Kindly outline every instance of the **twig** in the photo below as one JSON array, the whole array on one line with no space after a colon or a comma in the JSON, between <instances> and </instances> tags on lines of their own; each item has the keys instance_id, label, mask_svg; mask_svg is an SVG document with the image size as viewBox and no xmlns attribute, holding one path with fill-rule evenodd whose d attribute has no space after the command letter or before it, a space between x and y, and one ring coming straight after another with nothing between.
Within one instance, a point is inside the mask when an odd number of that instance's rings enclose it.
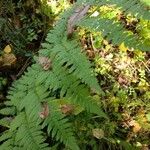
<instances>
[{"instance_id":1,"label":"twig","mask_svg":"<svg viewBox=\"0 0 150 150\"><path fill-rule=\"evenodd\" d=\"M91 45L93 50L96 52L98 52L98 51L95 47L94 45L93 38L92 34L90 34Z\"/></svg>"},{"instance_id":2,"label":"twig","mask_svg":"<svg viewBox=\"0 0 150 150\"><path fill-rule=\"evenodd\" d=\"M146 64L147 63L145 63L142 61L143 64L146 68L149 73L150 73L150 70ZM150 59L147 61L148 63L150 60Z\"/></svg>"},{"instance_id":3,"label":"twig","mask_svg":"<svg viewBox=\"0 0 150 150\"><path fill-rule=\"evenodd\" d=\"M29 60L32 58L28 58L23 66L16 76L17 77L21 76L22 74L30 63Z\"/></svg>"}]
</instances>

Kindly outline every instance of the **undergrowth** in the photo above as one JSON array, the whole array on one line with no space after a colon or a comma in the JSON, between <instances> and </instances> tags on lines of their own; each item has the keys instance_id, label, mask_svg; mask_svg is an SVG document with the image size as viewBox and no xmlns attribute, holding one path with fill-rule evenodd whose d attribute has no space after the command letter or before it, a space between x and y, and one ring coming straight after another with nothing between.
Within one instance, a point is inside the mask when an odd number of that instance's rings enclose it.
<instances>
[{"instance_id":1,"label":"undergrowth","mask_svg":"<svg viewBox=\"0 0 150 150\"><path fill-rule=\"evenodd\" d=\"M50 30L44 43L43 43L38 55L34 59L36 63L30 66L21 78L14 82L8 93L7 100L5 103L5 108L1 109L0 112L4 117L0 120L0 125L6 128L0 137L1 145L0 149L4 150L21 149L31 150L59 149L72 149L76 150L81 149L137 149L143 146L148 147L149 142L148 139L141 138L141 130L149 135L149 108L148 103L150 98L149 93L149 85L148 81L149 63L145 64L145 60L149 61L147 57L147 53L141 51L148 51L150 47L148 41L150 37L145 37L141 31L141 25L143 20L149 22L150 14L145 5L138 0L122 0L118 1L114 0L109 1L103 0L99 1L93 0L87 0L85 1L79 1L66 11L61 14L55 26ZM81 14L86 7L90 7L83 17ZM142 128L142 123L141 118L145 119L145 127ZM78 16L72 22L68 22L76 15ZM138 141L134 140L138 135ZM139 108L140 112L135 110ZM109 11L106 14L105 10ZM144 106L147 109L143 110Z\"/></svg>"}]
</instances>

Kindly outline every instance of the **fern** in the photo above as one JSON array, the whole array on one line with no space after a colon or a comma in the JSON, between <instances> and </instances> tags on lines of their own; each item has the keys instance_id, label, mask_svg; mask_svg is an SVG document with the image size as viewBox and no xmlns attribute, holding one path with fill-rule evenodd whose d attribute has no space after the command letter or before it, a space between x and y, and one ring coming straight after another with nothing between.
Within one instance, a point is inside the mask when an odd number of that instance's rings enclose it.
<instances>
[{"instance_id":1,"label":"fern","mask_svg":"<svg viewBox=\"0 0 150 150\"><path fill-rule=\"evenodd\" d=\"M108 4L115 5L118 7L120 7L126 14L129 13L133 14L134 15L138 18L141 18L149 20L150 18L150 13L148 13L147 9L146 11L146 7L143 3L142 4L140 0L119 0L121 1L113 0L109 0Z\"/></svg>"},{"instance_id":2,"label":"fern","mask_svg":"<svg viewBox=\"0 0 150 150\"><path fill-rule=\"evenodd\" d=\"M8 129L0 138L2 144L0 148L4 150L7 149L43 150L49 149L49 145L45 142L48 137L54 138L64 144L68 149L79 150L75 135L72 129L72 125L66 115L63 114L57 101L57 97L69 99L72 104L81 106L86 111L97 115L106 119L108 119L107 115L102 110L100 106L95 101L91 95L90 91L94 91L98 94L102 94L102 91L93 72L91 64L83 52L78 38L67 39L67 23L68 19L74 12L74 11L79 5L88 3L92 5L98 4L99 6L115 4L116 7L119 7L126 13L130 12L138 17L142 17L149 20L149 12L144 11L144 6L137 0L132 1L130 0L123 0L119 1L115 0L110 1L104 0L101 1L91 0L86 1L79 1L69 10L65 12L57 23L53 30L48 33L45 43L42 44L42 48L39 52L39 56L35 57L36 63L29 67L22 77L12 85L8 94L8 100L5 104L6 108L0 110L0 113L6 116L6 117L0 120L0 124L7 127ZM137 49L147 50L147 47L143 43L139 43L137 35L129 35L128 33L121 24L121 23L99 17L94 18L87 16L75 23L77 26L98 32L102 32L103 36L107 38L117 45L123 42L128 46ZM43 57L52 61L51 67L45 70L38 60ZM43 103L47 104L49 112L44 118L40 118L40 114L43 110ZM7 121L7 115L11 117L10 121ZM55 93L59 90L59 96ZM139 10L137 15L135 9ZM45 128L47 132L44 135Z\"/></svg>"},{"instance_id":3,"label":"fern","mask_svg":"<svg viewBox=\"0 0 150 150\"><path fill-rule=\"evenodd\" d=\"M128 46L130 48L138 49L146 51L150 50L149 49L149 47L143 44L143 42L140 38L135 35L130 33L130 35L124 28L120 23L117 23L112 20L110 20L102 18L98 18L96 17L92 18L90 17L85 19L79 23L77 24L80 26L84 27L89 30L91 31L93 30L97 32L102 32L103 37L107 37L108 40L113 41L111 42L115 45L119 45L124 42L126 46ZM111 25L111 29L110 27Z\"/></svg>"},{"instance_id":4,"label":"fern","mask_svg":"<svg viewBox=\"0 0 150 150\"><path fill-rule=\"evenodd\" d=\"M142 0L118 0L120 1L116 0L99 0L101 1L97 0L83 0L82 2L91 4L92 5L98 6L107 5L114 5L114 6L119 8L126 14L132 13L131 14L136 16L138 18L142 18L148 20L150 19L150 11L149 13L146 9L146 5L145 4L140 1Z\"/></svg>"},{"instance_id":5,"label":"fern","mask_svg":"<svg viewBox=\"0 0 150 150\"><path fill-rule=\"evenodd\" d=\"M79 148L76 143L76 140L74 136L72 131L71 124L69 123L67 118L65 118L65 116L61 113L60 112L56 102L55 101L55 100L51 101L49 103L51 107L50 108L51 115L47 118L45 120L42 125L43 129L46 126L48 126L47 129L48 134L52 133L52 138L56 137L56 140L60 140L62 142L69 148L75 150L79 149Z\"/></svg>"}]
</instances>

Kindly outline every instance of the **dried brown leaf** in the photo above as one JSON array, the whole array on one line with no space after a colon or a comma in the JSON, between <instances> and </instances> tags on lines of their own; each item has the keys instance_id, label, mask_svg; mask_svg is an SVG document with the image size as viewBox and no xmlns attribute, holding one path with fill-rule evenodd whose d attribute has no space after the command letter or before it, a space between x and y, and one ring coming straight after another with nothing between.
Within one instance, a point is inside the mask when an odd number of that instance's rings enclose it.
<instances>
[{"instance_id":1,"label":"dried brown leaf","mask_svg":"<svg viewBox=\"0 0 150 150\"><path fill-rule=\"evenodd\" d=\"M15 63L17 59L15 55L11 53L9 54L5 54L2 56L2 60L3 66L10 66Z\"/></svg>"},{"instance_id":2,"label":"dried brown leaf","mask_svg":"<svg viewBox=\"0 0 150 150\"><path fill-rule=\"evenodd\" d=\"M48 117L49 113L49 108L47 103L44 103L42 107L42 110L39 114L39 115L41 119L46 119L44 118Z\"/></svg>"},{"instance_id":3,"label":"dried brown leaf","mask_svg":"<svg viewBox=\"0 0 150 150\"><path fill-rule=\"evenodd\" d=\"M130 126L134 127L132 128L134 133L136 133L140 131L141 129L141 127L139 123L134 120L133 119L130 123L129 122Z\"/></svg>"},{"instance_id":4,"label":"dried brown leaf","mask_svg":"<svg viewBox=\"0 0 150 150\"><path fill-rule=\"evenodd\" d=\"M88 11L90 7L90 5L86 5L84 6L83 6L76 8L74 12L70 18L68 20L67 28L67 32L68 38L71 37L74 30L75 23L80 20L85 16Z\"/></svg>"},{"instance_id":5,"label":"dried brown leaf","mask_svg":"<svg viewBox=\"0 0 150 150\"><path fill-rule=\"evenodd\" d=\"M74 110L74 109L73 105L67 104L65 104L61 106L61 112L67 115L72 113Z\"/></svg>"},{"instance_id":6,"label":"dried brown leaf","mask_svg":"<svg viewBox=\"0 0 150 150\"><path fill-rule=\"evenodd\" d=\"M52 69L52 64L51 60L47 57L42 56L44 57L39 57L38 61L40 65L41 65L43 69L47 71L48 70Z\"/></svg>"}]
</instances>

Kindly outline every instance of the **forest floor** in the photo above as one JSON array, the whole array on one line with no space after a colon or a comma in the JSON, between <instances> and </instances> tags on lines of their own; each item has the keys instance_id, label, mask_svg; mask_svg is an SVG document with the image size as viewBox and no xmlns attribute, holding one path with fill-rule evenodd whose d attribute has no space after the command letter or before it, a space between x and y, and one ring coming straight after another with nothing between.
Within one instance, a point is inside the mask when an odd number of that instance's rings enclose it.
<instances>
[{"instance_id":1,"label":"forest floor","mask_svg":"<svg viewBox=\"0 0 150 150\"><path fill-rule=\"evenodd\" d=\"M150 74L150 52L145 52L137 50L128 49L123 42L120 46L114 46L110 41L104 40L100 34L90 33L84 30L85 31L80 31L79 35L81 38L81 44L89 59L94 65L94 70L101 87L105 92L103 104L105 110L109 114L111 122L109 129L108 135L112 136L113 135L131 143L135 143L143 146L143 150L148 150L150 147ZM0 3L0 52L0 108L3 108L9 88L13 82L21 77L29 66L35 62L33 58L41 47L41 43L44 41L48 31L52 28L54 23L58 18L59 14L62 12L73 3L73 1L67 2L49 4L49 6L46 4L41 5L39 1L29 0L25 2L15 1L8 3L2 0ZM127 30L141 34L147 43L150 44L150 22L143 20L137 20L131 16L124 16L121 14L117 16L119 20L121 20ZM110 8L103 8L99 11L104 14L104 17L112 17L118 13L118 10L114 11ZM5 128L0 128L1 133ZM51 13L48 13L50 9Z\"/></svg>"}]
</instances>

